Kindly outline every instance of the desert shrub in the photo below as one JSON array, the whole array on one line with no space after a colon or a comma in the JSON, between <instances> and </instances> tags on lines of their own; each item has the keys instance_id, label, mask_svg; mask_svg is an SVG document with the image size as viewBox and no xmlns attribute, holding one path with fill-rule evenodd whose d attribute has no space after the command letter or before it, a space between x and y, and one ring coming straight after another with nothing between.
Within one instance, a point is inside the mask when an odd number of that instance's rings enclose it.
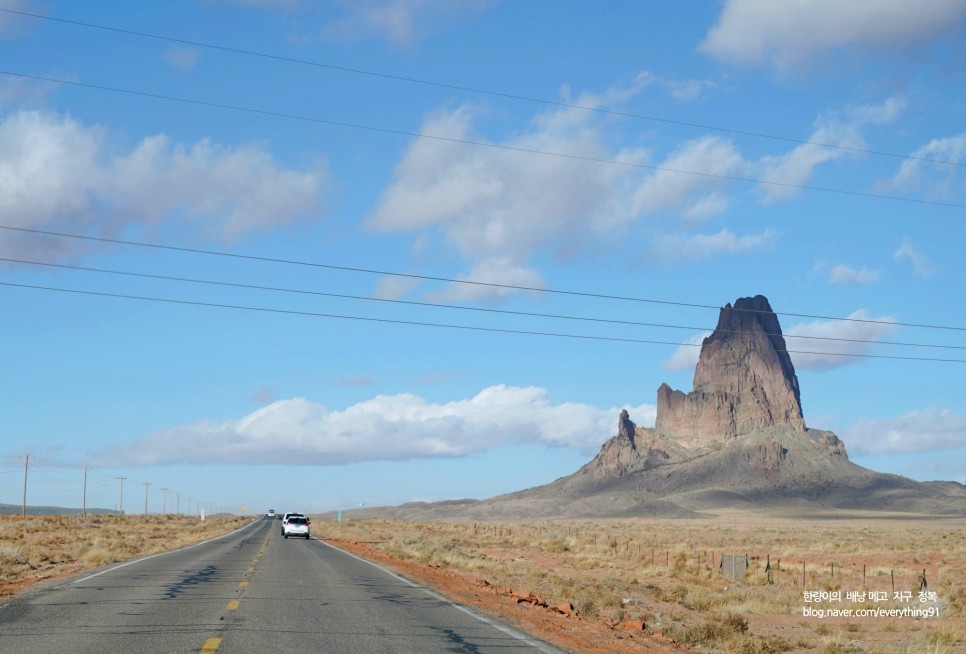
<instances>
[{"instance_id":1,"label":"desert shrub","mask_svg":"<svg viewBox=\"0 0 966 654\"><path fill-rule=\"evenodd\" d=\"M673 562L673 566L676 571L682 571L686 569L687 563L687 556L685 552L678 552L675 556Z\"/></svg>"},{"instance_id":2,"label":"desert shrub","mask_svg":"<svg viewBox=\"0 0 966 654\"><path fill-rule=\"evenodd\" d=\"M947 597L947 604L946 617L966 617L966 588L961 587L950 593Z\"/></svg>"},{"instance_id":3,"label":"desert shrub","mask_svg":"<svg viewBox=\"0 0 966 654\"><path fill-rule=\"evenodd\" d=\"M687 608L698 611L710 611L721 607L723 599L720 594L710 589L699 587L693 587L688 589L687 595L678 602Z\"/></svg>"},{"instance_id":4,"label":"desert shrub","mask_svg":"<svg viewBox=\"0 0 966 654\"><path fill-rule=\"evenodd\" d=\"M664 601L673 602L681 604L688 596L688 588L682 584L674 584L663 588L659 588L658 597Z\"/></svg>"},{"instance_id":5,"label":"desert shrub","mask_svg":"<svg viewBox=\"0 0 966 654\"><path fill-rule=\"evenodd\" d=\"M83 554L80 558L83 561L92 565L97 566L113 562L115 560L107 547L99 546L94 546Z\"/></svg>"},{"instance_id":6,"label":"desert shrub","mask_svg":"<svg viewBox=\"0 0 966 654\"><path fill-rule=\"evenodd\" d=\"M730 631L734 633L744 633L748 631L748 623L745 617L741 614L729 612L720 617L724 626Z\"/></svg>"},{"instance_id":7,"label":"desert shrub","mask_svg":"<svg viewBox=\"0 0 966 654\"><path fill-rule=\"evenodd\" d=\"M747 634L748 628L747 620L739 614L729 613L713 615L710 619L700 623L683 627L677 634L678 639L688 645L709 645L718 644L734 640L736 636Z\"/></svg>"},{"instance_id":8,"label":"desert shrub","mask_svg":"<svg viewBox=\"0 0 966 654\"><path fill-rule=\"evenodd\" d=\"M10 545L5 544L0 546L0 568L17 564L21 564L26 562L25 550L22 546Z\"/></svg>"},{"instance_id":9,"label":"desert shrub","mask_svg":"<svg viewBox=\"0 0 966 654\"><path fill-rule=\"evenodd\" d=\"M574 606L578 614L588 617L597 617L599 614L599 610L595 599L590 595L585 593L578 596L574 604Z\"/></svg>"},{"instance_id":10,"label":"desert shrub","mask_svg":"<svg viewBox=\"0 0 966 654\"><path fill-rule=\"evenodd\" d=\"M746 633L742 633L733 637L727 642L726 651L729 654L780 654L791 649L791 644L782 637L773 635L767 636Z\"/></svg>"}]
</instances>

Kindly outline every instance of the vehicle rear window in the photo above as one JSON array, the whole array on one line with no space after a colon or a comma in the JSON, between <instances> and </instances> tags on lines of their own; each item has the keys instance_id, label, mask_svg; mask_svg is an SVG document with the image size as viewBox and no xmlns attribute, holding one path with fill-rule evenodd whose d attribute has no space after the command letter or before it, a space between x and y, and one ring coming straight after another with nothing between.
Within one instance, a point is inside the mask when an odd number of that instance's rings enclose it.
<instances>
[{"instance_id":1,"label":"vehicle rear window","mask_svg":"<svg viewBox=\"0 0 966 654\"><path fill-rule=\"evenodd\" d=\"M303 518L299 517L291 517L288 521L289 524L305 524L306 522L307 521Z\"/></svg>"}]
</instances>

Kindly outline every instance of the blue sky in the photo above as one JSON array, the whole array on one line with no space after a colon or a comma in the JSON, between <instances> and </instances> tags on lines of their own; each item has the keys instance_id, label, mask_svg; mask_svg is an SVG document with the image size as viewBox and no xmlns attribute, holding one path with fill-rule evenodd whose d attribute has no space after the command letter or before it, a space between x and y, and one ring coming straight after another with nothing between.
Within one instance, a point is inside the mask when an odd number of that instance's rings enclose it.
<instances>
[{"instance_id":1,"label":"blue sky","mask_svg":"<svg viewBox=\"0 0 966 654\"><path fill-rule=\"evenodd\" d=\"M142 511L162 510L162 487L216 507L315 511L408 501L490 496L552 481L577 469L614 433L622 407L642 426L653 426L656 389L662 382L689 391L700 339L714 327L720 305L763 293L780 316L798 373L807 425L837 432L855 463L916 478L966 480L964 245L966 241L966 57L964 0L775 3L759 0L690 3L394 0L181 0L159 3L0 0L0 214L2 334L0 502L21 502L24 456L29 454L28 503L79 506L85 465L90 467L87 506L116 507L124 476L125 510Z\"/></svg>"}]
</instances>

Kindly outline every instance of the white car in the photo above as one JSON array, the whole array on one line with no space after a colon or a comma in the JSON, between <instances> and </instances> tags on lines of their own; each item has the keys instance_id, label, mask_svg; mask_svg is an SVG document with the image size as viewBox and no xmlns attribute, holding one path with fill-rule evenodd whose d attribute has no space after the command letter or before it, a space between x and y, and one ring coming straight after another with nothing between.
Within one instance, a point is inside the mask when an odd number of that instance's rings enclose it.
<instances>
[{"instance_id":1,"label":"white car","mask_svg":"<svg viewBox=\"0 0 966 654\"><path fill-rule=\"evenodd\" d=\"M290 515L287 519L283 520L282 527L282 535L286 540L290 536L298 536L310 539L310 528L307 519L301 515Z\"/></svg>"}]
</instances>

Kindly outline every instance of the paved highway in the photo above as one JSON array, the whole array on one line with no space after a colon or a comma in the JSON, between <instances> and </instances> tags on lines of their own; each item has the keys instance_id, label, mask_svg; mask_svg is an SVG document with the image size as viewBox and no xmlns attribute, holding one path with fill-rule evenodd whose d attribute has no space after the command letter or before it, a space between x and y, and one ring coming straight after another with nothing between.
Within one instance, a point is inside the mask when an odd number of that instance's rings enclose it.
<instances>
[{"instance_id":1,"label":"paved highway","mask_svg":"<svg viewBox=\"0 0 966 654\"><path fill-rule=\"evenodd\" d=\"M262 654L296 649L306 653L360 654L379 653L431 654L444 653L559 654L557 649L448 601L429 590L317 540L282 539L278 520L262 519L226 536L180 550L113 565L67 579L54 586L30 591L0 605L0 653L166 653Z\"/></svg>"}]
</instances>

